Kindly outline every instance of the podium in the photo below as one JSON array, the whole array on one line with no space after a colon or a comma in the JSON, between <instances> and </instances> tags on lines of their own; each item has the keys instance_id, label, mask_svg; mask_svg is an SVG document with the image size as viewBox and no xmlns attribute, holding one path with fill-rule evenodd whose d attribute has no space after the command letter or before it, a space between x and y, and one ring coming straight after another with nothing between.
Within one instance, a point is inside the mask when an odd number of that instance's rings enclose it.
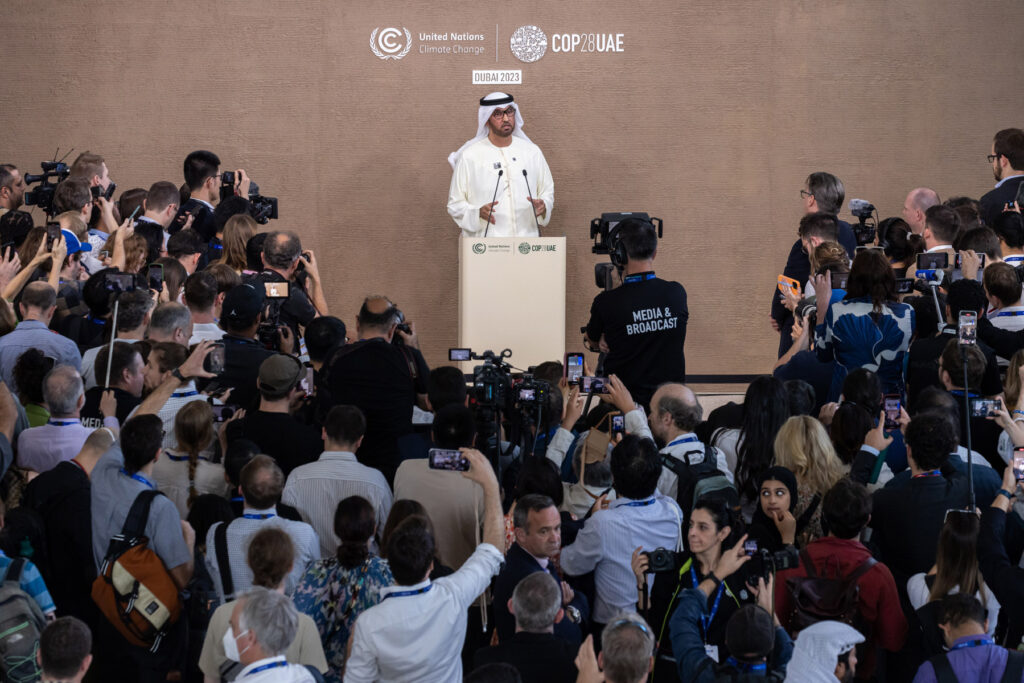
<instances>
[{"instance_id":1,"label":"podium","mask_svg":"<svg viewBox=\"0 0 1024 683\"><path fill-rule=\"evenodd\" d=\"M512 349L510 364L525 371L529 366L562 358L565 352L565 302L566 264L565 237L472 237L462 235L459 248L459 346L480 353L488 349L498 353L505 348ZM478 361L460 363L464 372L471 373Z\"/></svg>"}]
</instances>

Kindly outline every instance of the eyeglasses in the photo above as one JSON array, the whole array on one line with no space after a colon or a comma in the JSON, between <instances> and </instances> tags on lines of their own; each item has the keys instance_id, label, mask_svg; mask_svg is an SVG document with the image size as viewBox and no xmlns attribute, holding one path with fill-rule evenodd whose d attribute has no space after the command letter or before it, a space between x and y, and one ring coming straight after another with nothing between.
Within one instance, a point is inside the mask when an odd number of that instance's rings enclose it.
<instances>
[{"instance_id":1,"label":"eyeglasses","mask_svg":"<svg viewBox=\"0 0 1024 683\"><path fill-rule=\"evenodd\" d=\"M801 189L800 194L802 198L812 198L813 194L807 190Z\"/></svg>"},{"instance_id":2,"label":"eyeglasses","mask_svg":"<svg viewBox=\"0 0 1024 683\"><path fill-rule=\"evenodd\" d=\"M986 156L986 158L990 163L995 161L999 158L1000 154L990 154Z\"/></svg>"},{"instance_id":3,"label":"eyeglasses","mask_svg":"<svg viewBox=\"0 0 1024 683\"><path fill-rule=\"evenodd\" d=\"M505 110L497 110L492 113L491 117L496 120L500 120L506 118L506 117L514 121L516 114L516 110L514 107L510 107Z\"/></svg>"}]
</instances>

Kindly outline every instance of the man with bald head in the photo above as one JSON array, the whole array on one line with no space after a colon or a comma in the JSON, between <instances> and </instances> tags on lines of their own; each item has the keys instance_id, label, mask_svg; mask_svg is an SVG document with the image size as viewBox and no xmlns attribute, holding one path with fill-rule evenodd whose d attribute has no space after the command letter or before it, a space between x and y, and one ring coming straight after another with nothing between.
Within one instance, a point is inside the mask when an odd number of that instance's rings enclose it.
<instances>
[{"instance_id":1,"label":"man with bald head","mask_svg":"<svg viewBox=\"0 0 1024 683\"><path fill-rule=\"evenodd\" d=\"M723 452L712 446L705 446L693 432L702 419L702 408L695 393L683 384L667 383L658 387L651 399L649 416L645 416L642 408L635 403L627 387L613 374L608 381L609 395L614 405L625 415L624 425L627 433L653 439L660 449L660 454L694 465L709 461L732 482L733 476ZM678 476L667 467L663 467L657 486L659 492L673 499L677 499L678 487Z\"/></svg>"},{"instance_id":2,"label":"man with bald head","mask_svg":"<svg viewBox=\"0 0 1024 683\"><path fill-rule=\"evenodd\" d=\"M902 215L915 235L923 235L925 227L925 214L928 209L941 203L938 193L930 188L920 187L910 191L905 200L902 211Z\"/></svg>"},{"instance_id":3,"label":"man with bald head","mask_svg":"<svg viewBox=\"0 0 1024 683\"><path fill-rule=\"evenodd\" d=\"M340 347L325 362L323 372L325 390L319 407L324 414L335 405L344 404L358 406L365 415L367 424L363 443L355 455L362 464L379 469L392 485L402 447L412 436L412 409L415 404L426 410L427 378L430 370L414 345L416 338L397 330L400 310L386 297L375 295L366 298L357 316L357 341ZM402 334L411 353L407 357L400 348L391 343L396 334Z\"/></svg>"},{"instance_id":4,"label":"man with bald head","mask_svg":"<svg viewBox=\"0 0 1024 683\"><path fill-rule=\"evenodd\" d=\"M13 392L18 391L13 376L14 366L22 353L31 348L39 349L46 356L55 360L57 365L69 365L79 372L81 368L81 356L77 346L72 340L54 333L48 328L56 309L56 291L45 281L37 281L29 284L24 288L19 306L22 320L14 330L0 338L0 380L6 382Z\"/></svg>"}]
</instances>

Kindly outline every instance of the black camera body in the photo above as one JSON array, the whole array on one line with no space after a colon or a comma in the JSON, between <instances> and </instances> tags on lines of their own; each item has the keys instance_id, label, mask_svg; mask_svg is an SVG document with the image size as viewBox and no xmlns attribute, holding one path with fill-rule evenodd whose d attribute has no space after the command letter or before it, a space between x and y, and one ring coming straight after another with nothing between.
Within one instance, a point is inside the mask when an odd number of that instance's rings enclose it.
<instances>
[{"instance_id":1,"label":"black camera body","mask_svg":"<svg viewBox=\"0 0 1024 683\"><path fill-rule=\"evenodd\" d=\"M278 352L281 352L281 343L279 329L281 325L280 318L281 307L284 300L270 300L267 309L267 318L259 324L257 331L257 337L259 341L266 349Z\"/></svg>"},{"instance_id":2,"label":"black camera body","mask_svg":"<svg viewBox=\"0 0 1024 683\"><path fill-rule=\"evenodd\" d=\"M793 546L788 546L782 550L773 553L766 549L762 548L754 550L750 560L746 565L747 578L750 583L756 582L758 578L763 578L767 581L773 573L798 567L800 563L799 558L799 551Z\"/></svg>"},{"instance_id":3,"label":"black camera body","mask_svg":"<svg viewBox=\"0 0 1024 683\"><path fill-rule=\"evenodd\" d=\"M483 365L473 367L473 394L475 405L479 408L485 408L503 410L507 407L507 402L511 392L511 379L507 365L503 360L507 352L510 357L511 353L508 349L497 355L490 351L485 351L482 355Z\"/></svg>"},{"instance_id":4,"label":"black camera body","mask_svg":"<svg viewBox=\"0 0 1024 683\"><path fill-rule=\"evenodd\" d=\"M612 275L613 270L620 273L626 264L627 258L624 246L618 238L618 224L625 220L636 219L650 223L656 228L659 241L663 234L663 221L659 218L653 218L644 212L619 212L615 213L602 213L601 217L592 219L590 226L590 237L594 242L592 253L609 255L611 263L596 264L594 272L596 286L606 291L614 288L619 284Z\"/></svg>"},{"instance_id":5,"label":"black camera body","mask_svg":"<svg viewBox=\"0 0 1024 683\"><path fill-rule=\"evenodd\" d=\"M665 573L674 571L675 567L676 553L663 547L659 547L652 551L641 553L648 558L648 565L646 573Z\"/></svg>"},{"instance_id":6,"label":"black camera body","mask_svg":"<svg viewBox=\"0 0 1024 683\"><path fill-rule=\"evenodd\" d=\"M269 220L278 218L278 198L262 196L259 192L259 186L250 180L250 185L247 199L251 203L250 216L259 224L266 224ZM227 171L221 174L220 200L222 201L229 197L234 196L235 172Z\"/></svg>"},{"instance_id":7,"label":"black camera body","mask_svg":"<svg viewBox=\"0 0 1024 683\"><path fill-rule=\"evenodd\" d=\"M513 403L515 408L534 408L539 406L543 408L547 406L550 389L550 384L546 381L537 379L530 373L524 373L521 380L515 383L513 389Z\"/></svg>"},{"instance_id":8,"label":"black camera body","mask_svg":"<svg viewBox=\"0 0 1024 683\"><path fill-rule=\"evenodd\" d=\"M877 226L872 217L876 212L875 208L869 201L858 199L851 199L850 204L850 211L859 221L857 225L851 226L856 238L857 244L860 245L870 244L874 241L876 234Z\"/></svg>"},{"instance_id":9,"label":"black camera body","mask_svg":"<svg viewBox=\"0 0 1024 683\"><path fill-rule=\"evenodd\" d=\"M66 163L54 161L45 161L40 163L43 173L39 174L25 174L23 178L26 185L41 183L39 186L24 194L23 202L27 206L37 206L48 215L52 215L52 209L55 187L71 173Z\"/></svg>"},{"instance_id":10,"label":"black camera body","mask_svg":"<svg viewBox=\"0 0 1024 683\"><path fill-rule=\"evenodd\" d=\"M91 186L90 190L94 201L100 198L101 196L108 201L110 201L116 189L116 183L110 182L107 187L106 191L104 191L98 186Z\"/></svg>"}]
</instances>

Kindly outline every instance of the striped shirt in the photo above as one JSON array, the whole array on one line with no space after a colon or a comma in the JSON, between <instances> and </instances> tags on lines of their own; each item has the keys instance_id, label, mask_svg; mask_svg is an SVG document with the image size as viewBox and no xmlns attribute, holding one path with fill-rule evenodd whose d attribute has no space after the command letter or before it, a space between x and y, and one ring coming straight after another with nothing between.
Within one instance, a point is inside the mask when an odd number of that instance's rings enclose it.
<instances>
[{"instance_id":1,"label":"striped shirt","mask_svg":"<svg viewBox=\"0 0 1024 683\"><path fill-rule=\"evenodd\" d=\"M35 600L43 613L47 614L55 611L55 606L51 596L39 571L33 563L26 560L22 568L20 580L20 588ZM13 560L0 551L0 578L6 577L6 573Z\"/></svg>"},{"instance_id":2,"label":"striped shirt","mask_svg":"<svg viewBox=\"0 0 1024 683\"><path fill-rule=\"evenodd\" d=\"M289 474L282 496L282 503L294 506L300 513L304 521L310 524L319 536L320 544L320 557L330 557L335 554L339 540L334 531L334 517L339 501L352 496L361 496L369 502L375 511L378 529L383 529L393 502L392 492L384 476L379 470L360 464L352 452L325 451L317 461L297 467Z\"/></svg>"},{"instance_id":3,"label":"striped shirt","mask_svg":"<svg viewBox=\"0 0 1024 683\"><path fill-rule=\"evenodd\" d=\"M289 595L293 593L308 565L319 558L319 541L316 533L308 523L286 520L276 515L276 507L258 511L247 506L243 510L243 516L230 521L226 534L227 553L235 596L245 593L252 587L253 573L247 563L247 553L249 541L254 534L264 528L271 527L282 528L291 538L295 547L295 558L293 568L286 578L285 592ZM215 530L224 522L218 522L209 529L206 539L206 563L221 601L225 600L215 543Z\"/></svg>"}]
</instances>

